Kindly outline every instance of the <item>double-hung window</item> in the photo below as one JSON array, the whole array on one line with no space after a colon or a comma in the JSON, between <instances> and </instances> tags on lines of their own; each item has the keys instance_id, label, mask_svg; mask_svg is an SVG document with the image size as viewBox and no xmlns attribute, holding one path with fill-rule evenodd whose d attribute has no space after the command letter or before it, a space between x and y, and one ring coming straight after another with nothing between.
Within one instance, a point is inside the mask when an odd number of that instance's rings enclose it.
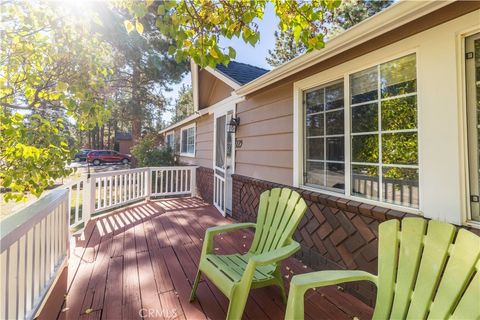
<instances>
[{"instance_id":1,"label":"double-hung window","mask_svg":"<svg viewBox=\"0 0 480 320\"><path fill-rule=\"evenodd\" d=\"M176 150L174 149L175 145L174 138L174 133L172 132L166 135L165 145L171 149L172 150Z\"/></svg>"},{"instance_id":2,"label":"double-hung window","mask_svg":"<svg viewBox=\"0 0 480 320\"><path fill-rule=\"evenodd\" d=\"M411 54L358 72L345 75L344 79L315 88L303 92L303 119L304 137L303 186L340 192L352 196L414 208L419 208L419 182L417 120L417 97L416 58L415 54ZM349 100L344 102L344 92L348 93ZM349 115L347 121L344 120L345 114ZM345 163L345 159L350 159L349 163ZM349 83L348 87L343 83Z\"/></svg>"},{"instance_id":3,"label":"double-hung window","mask_svg":"<svg viewBox=\"0 0 480 320\"><path fill-rule=\"evenodd\" d=\"M194 156L195 154L195 126L193 125L188 127L181 129L181 155L190 156Z\"/></svg>"}]
</instances>

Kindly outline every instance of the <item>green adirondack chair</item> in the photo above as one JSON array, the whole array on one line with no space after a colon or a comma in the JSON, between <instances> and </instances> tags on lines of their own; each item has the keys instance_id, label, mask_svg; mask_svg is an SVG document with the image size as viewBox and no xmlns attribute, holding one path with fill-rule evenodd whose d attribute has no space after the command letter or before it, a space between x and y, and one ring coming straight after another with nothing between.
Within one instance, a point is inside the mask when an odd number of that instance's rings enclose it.
<instances>
[{"instance_id":1,"label":"green adirondack chair","mask_svg":"<svg viewBox=\"0 0 480 320\"><path fill-rule=\"evenodd\" d=\"M348 282L366 280L375 283L377 287L377 296L373 319L480 319L480 237L462 228L455 237L455 226L433 220L428 222L420 218L404 218L401 223L397 220L390 220L379 225L379 235L378 276L362 271L321 271L294 276L291 282L286 314L286 319L304 319L304 293L311 288L332 285Z\"/></svg>"},{"instance_id":2,"label":"green adirondack chair","mask_svg":"<svg viewBox=\"0 0 480 320\"><path fill-rule=\"evenodd\" d=\"M200 258L199 267L191 294L190 301L195 300L195 293L202 273L206 276L227 296L230 301L226 319L241 319L250 289L273 285L277 285L280 289L285 304L286 302L285 289L281 274L280 262L294 253L300 248L299 244L292 239L292 235L305 212L307 207L305 202L298 193L286 188L277 188L261 193L257 223L242 223L218 226L207 229ZM248 253L243 254L216 255L212 252L214 235L221 233L251 227L256 229L253 241Z\"/></svg>"}]
</instances>

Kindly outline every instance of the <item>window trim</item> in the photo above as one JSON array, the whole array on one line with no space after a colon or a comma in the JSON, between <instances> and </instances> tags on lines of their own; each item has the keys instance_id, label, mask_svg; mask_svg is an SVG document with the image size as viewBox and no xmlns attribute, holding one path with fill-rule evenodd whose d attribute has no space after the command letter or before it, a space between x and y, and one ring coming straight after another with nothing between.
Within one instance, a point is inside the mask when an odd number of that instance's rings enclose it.
<instances>
[{"instance_id":1,"label":"window trim","mask_svg":"<svg viewBox=\"0 0 480 320\"><path fill-rule=\"evenodd\" d=\"M170 146L173 151L175 151L175 136L174 131L171 131L167 133L166 132L165 139L167 142L168 136L172 136L172 146ZM169 146L168 143L167 146Z\"/></svg>"},{"instance_id":2,"label":"window trim","mask_svg":"<svg viewBox=\"0 0 480 320\"><path fill-rule=\"evenodd\" d=\"M189 125L188 125L181 128L180 131L180 156L189 157L195 157L196 153L196 123L194 123ZM182 152L183 136L183 131L185 131L192 128L193 128L194 133L193 135L194 139L193 148L193 152L191 153L186 152Z\"/></svg>"},{"instance_id":3,"label":"window trim","mask_svg":"<svg viewBox=\"0 0 480 320\"><path fill-rule=\"evenodd\" d=\"M472 216L472 211L470 199L471 188L470 183L471 178L470 171L470 163L469 154L470 150L469 143L469 132L467 114L467 95L466 62L464 58L466 51L466 39L480 32L480 28L476 26L471 28L457 32L457 40L456 44L458 57L457 80L461 88L459 91L461 104L459 103L461 119L460 130L460 135L462 142L460 146L463 159L462 163L463 171L463 178L462 176L464 195L462 205L461 220L462 224L478 229L480 229L480 220L475 220Z\"/></svg>"},{"instance_id":4,"label":"window trim","mask_svg":"<svg viewBox=\"0 0 480 320\"><path fill-rule=\"evenodd\" d=\"M356 58L331 69L324 70L307 78L294 82L293 87L293 114L293 182L293 186L306 190L355 201L414 214L423 215L423 195L422 191L423 187L421 153L419 108L421 108L421 88L419 70L419 56L418 47L387 55L382 55L382 59L368 59L368 63L356 64L352 67L347 67L351 63L355 63ZM416 54L417 104L417 120L418 162L419 180L418 184L419 188L419 208L413 208L353 195L351 193L351 129L350 124L351 112L350 89L350 75L369 68L406 56L412 54ZM327 188L317 188L309 186L303 184L304 158L304 152L303 143L305 126L303 119L303 100L304 92L319 87L324 86L343 79L344 86L344 119L345 175L345 193L337 192Z\"/></svg>"}]
</instances>

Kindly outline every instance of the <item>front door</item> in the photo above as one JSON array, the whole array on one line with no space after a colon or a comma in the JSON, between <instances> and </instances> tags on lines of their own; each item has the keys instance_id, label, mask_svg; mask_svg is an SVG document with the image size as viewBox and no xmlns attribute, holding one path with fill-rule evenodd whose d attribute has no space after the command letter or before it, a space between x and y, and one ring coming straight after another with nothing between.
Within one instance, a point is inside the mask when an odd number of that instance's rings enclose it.
<instances>
[{"instance_id":1,"label":"front door","mask_svg":"<svg viewBox=\"0 0 480 320\"><path fill-rule=\"evenodd\" d=\"M231 107L215 114L215 126L214 161L214 189L213 202L217 209L224 215L231 215L232 205L232 180L231 175L233 174L234 166L234 148L232 144L234 133L227 133L227 125L234 114L234 107Z\"/></svg>"}]
</instances>

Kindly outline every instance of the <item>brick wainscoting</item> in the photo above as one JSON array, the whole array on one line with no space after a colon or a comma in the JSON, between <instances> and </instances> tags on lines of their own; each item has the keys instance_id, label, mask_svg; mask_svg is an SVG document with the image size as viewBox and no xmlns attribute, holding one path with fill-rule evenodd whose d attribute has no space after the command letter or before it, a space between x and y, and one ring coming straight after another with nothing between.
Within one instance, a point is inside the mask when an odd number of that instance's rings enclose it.
<instances>
[{"instance_id":1,"label":"brick wainscoting","mask_svg":"<svg viewBox=\"0 0 480 320\"><path fill-rule=\"evenodd\" d=\"M210 204L213 204L213 182L214 176L213 178L214 173L213 169L202 167L198 167L196 172L196 176L197 190L198 194L202 199Z\"/></svg>"},{"instance_id":2,"label":"brick wainscoting","mask_svg":"<svg viewBox=\"0 0 480 320\"><path fill-rule=\"evenodd\" d=\"M413 215L331 196L324 195L300 189L296 189L305 199L309 209L300 223L294 238L301 243L301 251L297 253L297 258L315 270L334 269L359 269L377 274L378 224L389 219L397 219ZM255 221L258 208L260 194L265 190L275 187L284 187L282 185L238 175L233 175L233 218L239 221ZM344 285L345 289L371 306L374 305L376 288L373 284L365 282L358 282Z\"/></svg>"}]
</instances>

